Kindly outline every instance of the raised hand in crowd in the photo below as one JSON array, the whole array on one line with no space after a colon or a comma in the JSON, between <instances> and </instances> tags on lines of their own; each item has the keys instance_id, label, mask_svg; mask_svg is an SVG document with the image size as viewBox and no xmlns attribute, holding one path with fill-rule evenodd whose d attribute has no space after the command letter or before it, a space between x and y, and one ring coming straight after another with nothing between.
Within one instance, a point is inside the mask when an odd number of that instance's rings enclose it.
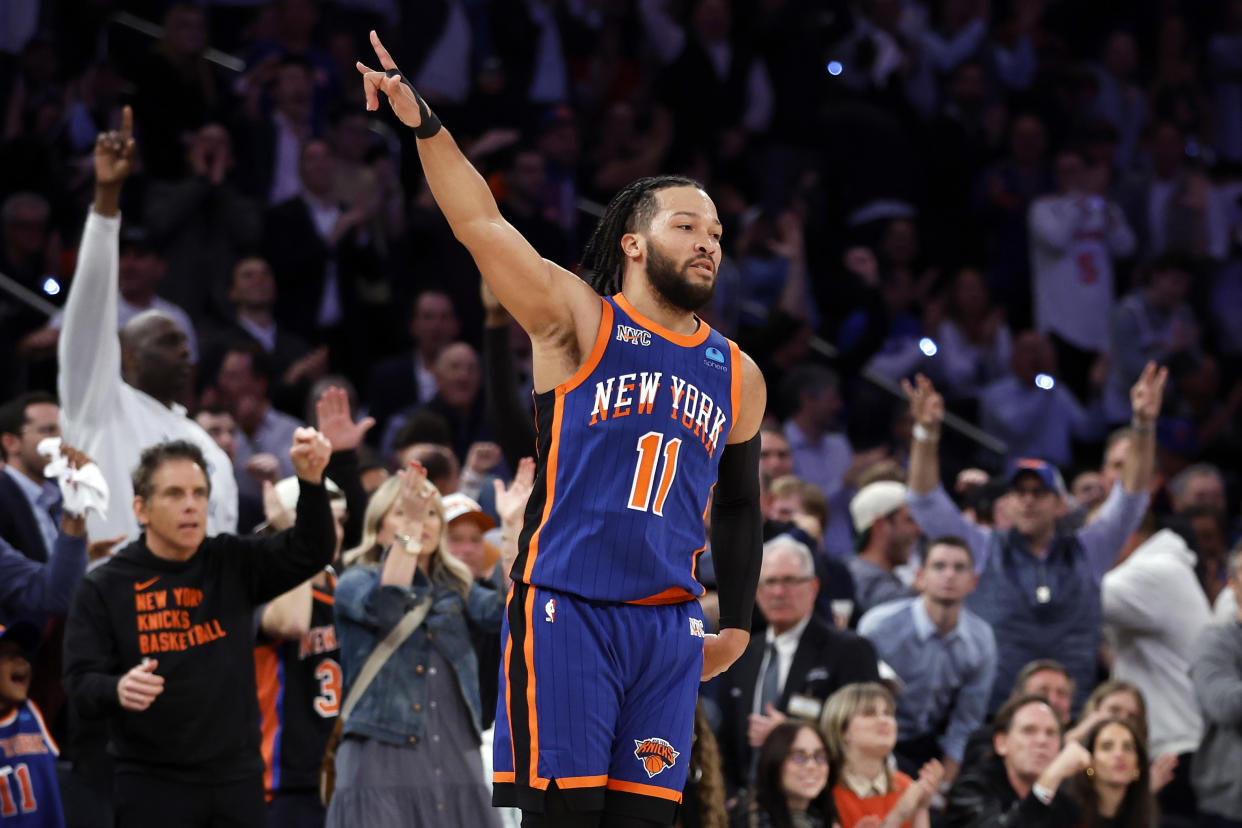
<instances>
[{"instance_id":1,"label":"raised hand in crowd","mask_svg":"<svg viewBox=\"0 0 1242 828\"><path fill-rule=\"evenodd\" d=\"M316 412L318 429L331 444L333 451L345 451L355 449L362 441L365 435L376 423L373 417L364 417L356 422L352 421L348 393L342 388L332 386L327 388L316 402Z\"/></svg>"},{"instance_id":2,"label":"raised hand in crowd","mask_svg":"<svg viewBox=\"0 0 1242 828\"><path fill-rule=\"evenodd\" d=\"M264 480L262 490L262 500L265 519L271 528L278 531L290 528L294 525L296 518L294 512L285 506L273 482Z\"/></svg>"},{"instance_id":3,"label":"raised hand in crowd","mask_svg":"<svg viewBox=\"0 0 1242 828\"><path fill-rule=\"evenodd\" d=\"M117 696L122 708L136 712L145 711L164 690L165 678L154 673L159 663L157 659L144 659L142 663L134 667L121 677L117 685Z\"/></svg>"},{"instance_id":4,"label":"raised hand in crowd","mask_svg":"<svg viewBox=\"0 0 1242 828\"><path fill-rule=\"evenodd\" d=\"M1077 739L1067 739L1061 751L1053 760L1038 778L1036 784L1055 792L1063 781L1085 770L1091 765L1092 759L1091 753Z\"/></svg>"},{"instance_id":5,"label":"raised hand in crowd","mask_svg":"<svg viewBox=\"0 0 1242 828\"><path fill-rule=\"evenodd\" d=\"M290 457L297 477L311 483L318 484L322 482L324 470L329 462L333 447L327 438L317 429L303 427L294 431L294 441L290 451Z\"/></svg>"},{"instance_id":6,"label":"raised hand in crowd","mask_svg":"<svg viewBox=\"0 0 1242 828\"><path fill-rule=\"evenodd\" d=\"M1149 362L1138 379L1131 388L1130 395L1132 414L1136 426L1141 427L1154 426L1161 410L1168 373L1167 367L1158 367L1155 362Z\"/></svg>"},{"instance_id":7,"label":"raised hand in crowd","mask_svg":"<svg viewBox=\"0 0 1242 828\"><path fill-rule=\"evenodd\" d=\"M254 455L246 461L244 468L249 475L261 484L275 484L279 479L280 475L279 460L273 455L269 453L260 453Z\"/></svg>"},{"instance_id":8,"label":"raised hand in crowd","mask_svg":"<svg viewBox=\"0 0 1242 828\"><path fill-rule=\"evenodd\" d=\"M945 407L943 397L935 388L930 379L920 373L916 375L914 383L903 379L902 387L910 403L912 416L917 426L922 426L932 436L938 435L945 416Z\"/></svg>"},{"instance_id":9,"label":"raised hand in crowd","mask_svg":"<svg viewBox=\"0 0 1242 828\"><path fill-rule=\"evenodd\" d=\"M502 450L497 443L486 441L472 443L468 450L465 465L465 469L479 476L486 475L502 461L503 457Z\"/></svg>"},{"instance_id":10,"label":"raised hand in crowd","mask_svg":"<svg viewBox=\"0 0 1242 828\"><path fill-rule=\"evenodd\" d=\"M895 828L911 821L921 812L929 808L939 789L940 784L945 775L945 770L940 761L932 759L923 765L917 778L910 785L884 820L876 824L883 828Z\"/></svg>"},{"instance_id":11,"label":"raised hand in crowd","mask_svg":"<svg viewBox=\"0 0 1242 828\"><path fill-rule=\"evenodd\" d=\"M536 465L535 460L529 456L520 460L514 478L507 486L499 479L493 481L495 496L495 508L501 520L501 531L502 543L501 548L502 570L505 576L507 586L512 565L518 553L518 539L523 523L525 507L533 487Z\"/></svg>"},{"instance_id":12,"label":"raised hand in crowd","mask_svg":"<svg viewBox=\"0 0 1242 828\"><path fill-rule=\"evenodd\" d=\"M1175 774L1178 763L1178 758L1176 754L1168 753L1161 755L1152 761L1150 767L1150 789L1153 794L1157 794L1174 779Z\"/></svg>"},{"instance_id":13,"label":"raised hand in crowd","mask_svg":"<svg viewBox=\"0 0 1242 828\"><path fill-rule=\"evenodd\" d=\"M787 716L777 709L772 703L768 703L762 713L748 715L747 736L748 742L751 747L757 749L761 747L773 729L780 724L787 720Z\"/></svg>"}]
</instances>

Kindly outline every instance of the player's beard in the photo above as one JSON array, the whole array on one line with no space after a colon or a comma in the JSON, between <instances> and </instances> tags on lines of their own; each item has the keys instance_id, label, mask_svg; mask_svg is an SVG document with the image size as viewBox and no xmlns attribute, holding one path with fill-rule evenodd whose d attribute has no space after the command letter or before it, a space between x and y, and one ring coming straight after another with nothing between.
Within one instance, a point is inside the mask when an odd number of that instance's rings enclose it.
<instances>
[{"instance_id":1,"label":"player's beard","mask_svg":"<svg viewBox=\"0 0 1242 828\"><path fill-rule=\"evenodd\" d=\"M678 266L672 257L665 255L653 241L648 242L646 276L659 298L675 309L691 313L696 311L711 300L714 292L715 282L703 285L691 280L687 272L691 262L707 258L701 255L690 259Z\"/></svg>"}]
</instances>

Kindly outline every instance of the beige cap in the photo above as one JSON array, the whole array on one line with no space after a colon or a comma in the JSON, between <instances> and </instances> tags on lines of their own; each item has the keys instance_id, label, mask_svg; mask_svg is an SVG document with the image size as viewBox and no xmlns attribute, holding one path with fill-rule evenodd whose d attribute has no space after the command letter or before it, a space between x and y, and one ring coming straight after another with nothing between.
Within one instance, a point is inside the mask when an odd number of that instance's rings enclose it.
<instances>
[{"instance_id":1,"label":"beige cap","mask_svg":"<svg viewBox=\"0 0 1242 828\"><path fill-rule=\"evenodd\" d=\"M861 533L869 529L876 519L893 514L905 504L907 488L904 484L892 481L879 481L870 484L859 491L850 502L849 509L855 531Z\"/></svg>"}]
</instances>

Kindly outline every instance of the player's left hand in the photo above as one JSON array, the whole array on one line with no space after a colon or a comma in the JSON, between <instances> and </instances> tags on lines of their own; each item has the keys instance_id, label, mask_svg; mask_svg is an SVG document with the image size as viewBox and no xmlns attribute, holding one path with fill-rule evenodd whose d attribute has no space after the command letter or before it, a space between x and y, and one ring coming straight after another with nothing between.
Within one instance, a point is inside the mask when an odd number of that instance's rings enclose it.
<instances>
[{"instance_id":1,"label":"player's left hand","mask_svg":"<svg viewBox=\"0 0 1242 828\"><path fill-rule=\"evenodd\" d=\"M295 431L293 444L290 450L290 457L297 477L311 483L318 484L322 482L324 470L329 462L332 451L332 445L326 437L316 429L303 427Z\"/></svg>"},{"instance_id":2,"label":"player's left hand","mask_svg":"<svg viewBox=\"0 0 1242 828\"><path fill-rule=\"evenodd\" d=\"M701 681L707 681L722 673L730 667L745 650L749 642L750 633L741 629L725 628L718 634L705 634L703 647L704 653Z\"/></svg>"}]
</instances>

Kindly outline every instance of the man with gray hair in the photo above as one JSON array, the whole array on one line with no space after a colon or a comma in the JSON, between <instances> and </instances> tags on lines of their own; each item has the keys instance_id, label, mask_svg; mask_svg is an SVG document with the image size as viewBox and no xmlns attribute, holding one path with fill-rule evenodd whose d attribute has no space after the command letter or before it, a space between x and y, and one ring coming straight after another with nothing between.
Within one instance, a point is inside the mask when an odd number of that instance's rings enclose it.
<instances>
[{"instance_id":1,"label":"man with gray hair","mask_svg":"<svg viewBox=\"0 0 1242 828\"><path fill-rule=\"evenodd\" d=\"M823 702L837 689L849 683L879 680L875 649L868 641L851 632L838 629L814 613L819 585L810 548L788 535L780 535L765 543L756 602L769 626L763 635L753 635L745 652L721 678L718 699L723 716L719 735L723 769L728 790L733 793L751 784L755 752L775 726L790 716L817 721Z\"/></svg>"},{"instance_id":2,"label":"man with gray hair","mask_svg":"<svg viewBox=\"0 0 1242 828\"><path fill-rule=\"evenodd\" d=\"M1192 763L1191 777L1197 796L1201 818L1215 820L1203 823L1225 828L1242 826L1242 776L1237 772L1242 760L1242 623L1242 610L1229 623L1209 625L1198 638L1191 659L1191 677L1199 706L1206 724L1206 732ZM1242 547L1235 547L1227 560L1230 585L1235 594L1242 588Z\"/></svg>"},{"instance_id":3,"label":"man with gray hair","mask_svg":"<svg viewBox=\"0 0 1242 828\"><path fill-rule=\"evenodd\" d=\"M190 353L186 334L170 316L154 309L136 315L116 335L121 188L133 165L132 112L125 108L121 131L100 134L95 148L95 200L87 218L72 286L66 304L63 329L58 348L60 369L58 383L64 438L96 458L107 479L112 500L106 517L91 512L87 517L88 534L92 540L137 538L140 528L129 505L134 496L130 475L145 447L175 439L190 440L204 453L210 484L206 534L233 533L237 529L238 490L229 458L178 402L187 391L191 373Z\"/></svg>"},{"instance_id":4,"label":"man with gray hair","mask_svg":"<svg viewBox=\"0 0 1242 828\"><path fill-rule=\"evenodd\" d=\"M1213 464L1204 462L1190 465L1172 478L1168 484L1175 512L1181 514L1194 507L1206 507L1224 513L1227 507L1224 481L1220 470Z\"/></svg>"}]
</instances>

